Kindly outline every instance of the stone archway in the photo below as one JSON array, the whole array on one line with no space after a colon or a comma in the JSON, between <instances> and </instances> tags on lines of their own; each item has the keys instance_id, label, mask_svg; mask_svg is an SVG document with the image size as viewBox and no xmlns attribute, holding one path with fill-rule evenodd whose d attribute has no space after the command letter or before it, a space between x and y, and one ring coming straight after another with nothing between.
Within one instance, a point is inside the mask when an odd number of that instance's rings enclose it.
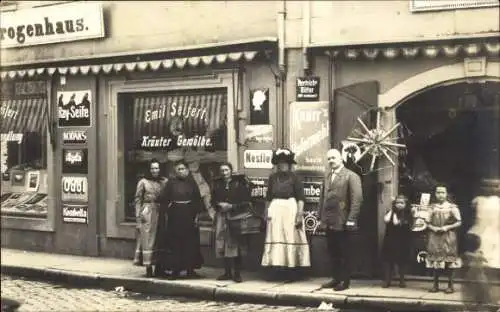
<instances>
[{"instance_id":1,"label":"stone archway","mask_svg":"<svg viewBox=\"0 0 500 312\"><path fill-rule=\"evenodd\" d=\"M396 124L396 107L417 95L437 87L453 84L460 82L469 82L500 81L500 62L496 61L492 61L488 62L486 58L477 58L473 59L466 59L462 62L435 68L416 75L398 84L384 93L378 95L378 106L384 109L385 114L383 114L382 123L387 130ZM378 228L383 229L378 231L380 244L382 242L384 225L383 220L383 214L393 198L397 195L399 179L398 170L398 161L392 170L383 170L379 171L378 181L380 186L384 186L379 194L378 209ZM384 160L379 164L379 168L390 166L389 162Z\"/></svg>"}]
</instances>

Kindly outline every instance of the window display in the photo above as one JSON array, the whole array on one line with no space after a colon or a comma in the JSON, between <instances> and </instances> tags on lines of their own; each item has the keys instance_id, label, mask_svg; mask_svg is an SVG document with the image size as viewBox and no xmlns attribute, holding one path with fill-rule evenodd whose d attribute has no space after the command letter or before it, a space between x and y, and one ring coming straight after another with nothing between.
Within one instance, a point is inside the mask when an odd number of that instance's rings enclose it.
<instances>
[{"instance_id":1,"label":"window display","mask_svg":"<svg viewBox=\"0 0 500 312\"><path fill-rule=\"evenodd\" d=\"M227 160L227 92L225 88L219 88L147 93L121 94L119 98L119 114L122 121L120 126L123 134L123 143L125 154L124 174L125 178L124 186L125 198L127 204L125 216L128 221L134 221L133 197L137 183L147 171L148 161L156 157L161 163L162 175L169 177L172 172L172 162L182 158L188 162L191 171L200 188L204 201L208 205L210 196L209 185L218 171L219 164Z\"/></svg>"},{"instance_id":2,"label":"window display","mask_svg":"<svg viewBox=\"0 0 500 312\"><path fill-rule=\"evenodd\" d=\"M2 82L2 88L0 110L0 129L1 173L2 177L1 188L1 214L27 217L46 218L47 214L47 101L47 87L45 81L19 81L17 82Z\"/></svg>"}]
</instances>

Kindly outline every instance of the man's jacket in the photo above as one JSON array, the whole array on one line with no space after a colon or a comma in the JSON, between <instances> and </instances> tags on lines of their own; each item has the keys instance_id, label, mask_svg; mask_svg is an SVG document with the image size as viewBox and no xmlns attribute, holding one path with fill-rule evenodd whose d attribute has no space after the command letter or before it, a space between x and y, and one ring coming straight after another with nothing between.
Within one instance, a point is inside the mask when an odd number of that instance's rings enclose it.
<instances>
[{"instance_id":1,"label":"man's jacket","mask_svg":"<svg viewBox=\"0 0 500 312\"><path fill-rule=\"evenodd\" d=\"M357 225L357 220L360 210L361 205L363 200L361 179L357 174L347 168L343 167L336 175L332 183L332 171L325 176L322 187L320 200L319 213L319 218L322 224L326 225L329 229L338 230L343 230L347 221L354 221Z\"/></svg>"}]
</instances>

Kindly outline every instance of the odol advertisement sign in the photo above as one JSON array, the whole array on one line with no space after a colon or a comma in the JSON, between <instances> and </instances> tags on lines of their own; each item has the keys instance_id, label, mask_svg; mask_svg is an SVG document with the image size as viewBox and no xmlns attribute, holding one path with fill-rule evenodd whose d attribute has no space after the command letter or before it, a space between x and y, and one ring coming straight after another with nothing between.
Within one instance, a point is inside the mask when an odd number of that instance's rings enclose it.
<instances>
[{"instance_id":1,"label":"odol advertisement sign","mask_svg":"<svg viewBox=\"0 0 500 312\"><path fill-rule=\"evenodd\" d=\"M290 137L290 147L295 154L296 166L297 171L306 175L313 176L322 176L325 171L325 155L329 148L329 104L326 100L319 102L292 102L290 108L290 125L289 129Z\"/></svg>"}]
</instances>

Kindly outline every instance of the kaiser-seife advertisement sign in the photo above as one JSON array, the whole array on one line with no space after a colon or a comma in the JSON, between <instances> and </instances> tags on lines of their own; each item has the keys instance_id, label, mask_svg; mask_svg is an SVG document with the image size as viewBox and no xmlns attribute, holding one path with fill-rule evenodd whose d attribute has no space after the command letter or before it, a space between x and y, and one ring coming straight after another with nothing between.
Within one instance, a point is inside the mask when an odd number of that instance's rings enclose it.
<instances>
[{"instance_id":1,"label":"kaiser-seife advertisement sign","mask_svg":"<svg viewBox=\"0 0 500 312\"><path fill-rule=\"evenodd\" d=\"M105 36L102 5L98 2L86 1L79 1L65 4L61 4L35 8L25 9L21 9L10 12L2 12L0 22L0 48L15 48L38 45L81 40L95 38L101 38Z\"/></svg>"}]
</instances>

